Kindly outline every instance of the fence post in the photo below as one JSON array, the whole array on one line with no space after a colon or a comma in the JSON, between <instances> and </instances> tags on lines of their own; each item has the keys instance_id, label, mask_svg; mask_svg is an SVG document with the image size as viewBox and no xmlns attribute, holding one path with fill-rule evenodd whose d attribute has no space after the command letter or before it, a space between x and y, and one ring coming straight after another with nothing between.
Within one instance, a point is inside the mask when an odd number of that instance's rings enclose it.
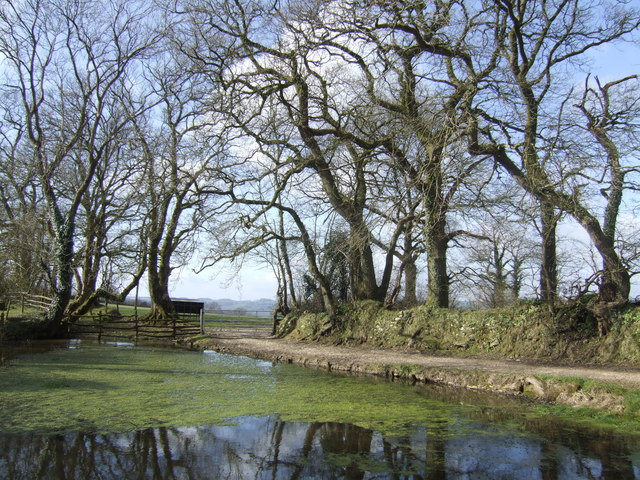
<instances>
[{"instance_id":1,"label":"fence post","mask_svg":"<svg viewBox=\"0 0 640 480\"><path fill-rule=\"evenodd\" d=\"M203 334L205 333L204 328L204 310L202 309L200 309L199 324L200 322L200 333Z\"/></svg>"},{"instance_id":2,"label":"fence post","mask_svg":"<svg viewBox=\"0 0 640 480\"><path fill-rule=\"evenodd\" d=\"M24 314L25 304L25 295L26 294L22 293L21 298L21 313Z\"/></svg>"},{"instance_id":3,"label":"fence post","mask_svg":"<svg viewBox=\"0 0 640 480\"><path fill-rule=\"evenodd\" d=\"M135 294L134 303L134 315L136 319L136 323L137 322L138 316L138 300L139 286L139 282L136 282Z\"/></svg>"}]
</instances>

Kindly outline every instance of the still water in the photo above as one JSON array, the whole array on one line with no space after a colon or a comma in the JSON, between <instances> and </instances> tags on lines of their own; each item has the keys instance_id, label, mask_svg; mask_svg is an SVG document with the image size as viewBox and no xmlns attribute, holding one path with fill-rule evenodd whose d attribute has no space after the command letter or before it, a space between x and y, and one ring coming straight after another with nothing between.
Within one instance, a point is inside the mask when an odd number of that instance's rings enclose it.
<instances>
[{"instance_id":1,"label":"still water","mask_svg":"<svg viewBox=\"0 0 640 480\"><path fill-rule=\"evenodd\" d=\"M437 387L420 387L341 375L208 352L193 352L116 344L96 345L75 341L53 350L11 357L0 370L0 479L249 479L344 478L519 479L628 479L640 478L640 437L579 427L568 420L536 414L532 406L516 400Z\"/></svg>"}]
</instances>

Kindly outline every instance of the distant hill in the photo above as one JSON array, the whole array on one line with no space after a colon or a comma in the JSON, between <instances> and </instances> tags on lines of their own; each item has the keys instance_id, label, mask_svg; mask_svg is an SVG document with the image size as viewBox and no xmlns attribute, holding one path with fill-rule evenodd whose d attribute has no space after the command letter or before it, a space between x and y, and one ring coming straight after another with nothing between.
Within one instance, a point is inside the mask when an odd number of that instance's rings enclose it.
<instances>
[{"instance_id":1,"label":"distant hill","mask_svg":"<svg viewBox=\"0 0 640 480\"><path fill-rule=\"evenodd\" d=\"M172 300L187 300L204 302L205 306L205 311L215 311L213 310L230 311L243 310L248 313L255 312L271 313L276 307L277 303L275 299L270 299L264 298L256 300L234 300L226 298L222 299L201 298L191 299L176 297ZM150 305L150 297L139 297L139 305ZM133 299L127 299L128 303L132 303Z\"/></svg>"}]
</instances>

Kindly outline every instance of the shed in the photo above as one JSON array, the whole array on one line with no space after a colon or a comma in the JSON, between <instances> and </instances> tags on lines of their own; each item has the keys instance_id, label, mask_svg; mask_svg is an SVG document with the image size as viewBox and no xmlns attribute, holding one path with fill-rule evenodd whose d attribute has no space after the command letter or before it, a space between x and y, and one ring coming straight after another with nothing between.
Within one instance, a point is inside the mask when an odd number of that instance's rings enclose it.
<instances>
[{"instance_id":1,"label":"shed","mask_svg":"<svg viewBox=\"0 0 640 480\"><path fill-rule=\"evenodd\" d=\"M201 310L204 310L204 302L191 301L179 300L172 300L172 303L177 314L194 314L199 315Z\"/></svg>"}]
</instances>

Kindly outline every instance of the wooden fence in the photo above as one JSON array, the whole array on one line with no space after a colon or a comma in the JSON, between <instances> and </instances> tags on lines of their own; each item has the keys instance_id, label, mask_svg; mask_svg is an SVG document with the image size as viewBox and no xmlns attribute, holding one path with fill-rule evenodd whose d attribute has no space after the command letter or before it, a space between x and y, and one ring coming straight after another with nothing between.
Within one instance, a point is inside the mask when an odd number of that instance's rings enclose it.
<instances>
[{"instance_id":1,"label":"wooden fence","mask_svg":"<svg viewBox=\"0 0 640 480\"><path fill-rule=\"evenodd\" d=\"M26 308L30 308L45 312L52 306L53 299L45 296L37 295L26 293L22 293L17 296L20 302L22 314L24 313Z\"/></svg>"},{"instance_id":2,"label":"wooden fence","mask_svg":"<svg viewBox=\"0 0 640 480\"><path fill-rule=\"evenodd\" d=\"M68 332L72 335L96 335L100 341L103 337L125 338L133 340L148 339L176 338L194 335L208 331L212 333L219 330L234 330L247 333L255 331L260 332L270 332L273 326L273 311L259 311L231 310L227 311L217 310L218 311L203 312L199 315L184 314L167 323L153 323L143 317L135 315L116 315L104 313L85 315L67 321ZM53 301L50 297L25 293L20 293L6 299L4 305L0 305L0 321L8 320L9 313L8 309L11 304L15 307L19 304L23 315L26 309L39 312L44 312L49 309ZM1 311L3 306L7 311Z\"/></svg>"},{"instance_id":3,"label":"wooden fence","mask_svg":"<svg viewBox=\"0 0 640 480\"><path fill-rule=\"evenodd\" d=\"M49 309L53 301L51 298L44 296L26 293L21 293L9 295L0 299L0 321L4 322L9 320L10 310L18 305L20 306L20 314L24 319L25 311L27 309L31 311L28 315L29 317L40 316ZM37 311L34 314L33 310Z\"/></svg>"},{"instance_id":4,"label":"wooden fence","mask_svg":"<svg viewBox=\"0 0 640 480\"><path fill-rule=\"evenodd\" d=\"M150 322L135 316L116 316L99 314L97 315L85 315L78 317L74 321L67 324L69 335L86 335L97 336L99 342L104 338L127 339L135 342L139 340L172 339L197 335L203 332L200 323L191 322L178 318L165 322Z\"/></svg>"}]
</instances>

